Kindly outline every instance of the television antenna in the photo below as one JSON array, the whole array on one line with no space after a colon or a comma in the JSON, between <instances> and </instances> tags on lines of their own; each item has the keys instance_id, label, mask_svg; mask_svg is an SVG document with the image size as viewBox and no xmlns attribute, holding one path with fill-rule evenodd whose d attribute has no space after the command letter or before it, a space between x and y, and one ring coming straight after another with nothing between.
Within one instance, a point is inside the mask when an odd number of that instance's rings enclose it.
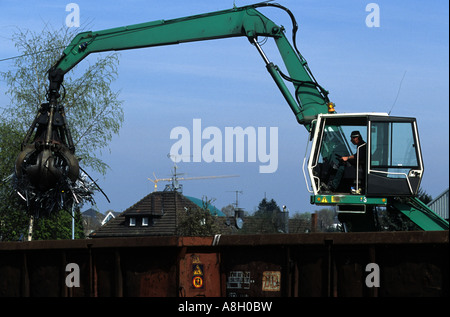
<instances>
[{"instance_id":1,"label":"television antenna","mask_svg":"<svg viewBox=\"0 0 450 317\"><path fill-rule=\"evenodd\" d=\"M238 196L239 194L243 194L243 191L241 190L237 190L233 191L227 191L230 192L235 192L236 196L236 202L232 204L235 205L235 208L238 209Z\"/></svg>"}]
</instances>

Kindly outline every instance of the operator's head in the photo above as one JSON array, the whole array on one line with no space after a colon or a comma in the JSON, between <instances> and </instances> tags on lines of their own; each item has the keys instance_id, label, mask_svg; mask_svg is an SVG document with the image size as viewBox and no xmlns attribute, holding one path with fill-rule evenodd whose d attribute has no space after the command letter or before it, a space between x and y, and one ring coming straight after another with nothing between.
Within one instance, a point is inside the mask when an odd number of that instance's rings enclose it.
<instances>
[{"instance_id":1,"label":"operator's head","mask_svg":"<svg viewBox=\"0 0 450 317\"><path fill-rule=\"evenodd\" d=\"M358 144L362 141L362 137L359 131L355 130L354 132L353 130L350 136L351 138L351 142L354 144Z\"/></svg>"}]
</instances>

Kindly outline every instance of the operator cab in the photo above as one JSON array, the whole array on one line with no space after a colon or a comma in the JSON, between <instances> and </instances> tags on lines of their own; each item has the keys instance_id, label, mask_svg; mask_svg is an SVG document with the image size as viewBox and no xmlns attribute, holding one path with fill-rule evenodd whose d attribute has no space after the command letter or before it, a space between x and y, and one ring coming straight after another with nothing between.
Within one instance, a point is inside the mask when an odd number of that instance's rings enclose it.
<instances>
[{"instance_id":1,"label":"operator cab","mask_svg":"<svg viewBox=\"0 0 450 317\"><path fill-rule=\"evenodd\" d=\"M308 170L310 181L314 195L338 194L347 195L363 195L367 197L415 196L418 191L423 172L423 166L416 122L415 118L397 117L392 117L385 114L372 114L319 114L313 130L313 142L308 163ZM363 141L358 146L351 142L351 134L358 132ZM356 154L355 160L343 162L342 158Z\"/></svg>"}]
</instances>

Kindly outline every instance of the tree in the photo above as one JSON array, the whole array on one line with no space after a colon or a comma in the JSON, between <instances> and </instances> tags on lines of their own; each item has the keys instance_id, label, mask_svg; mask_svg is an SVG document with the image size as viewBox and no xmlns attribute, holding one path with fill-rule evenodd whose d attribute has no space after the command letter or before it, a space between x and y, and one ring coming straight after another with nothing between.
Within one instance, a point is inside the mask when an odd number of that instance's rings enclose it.
<instances>
[{"instance_id":1,"label":"tree","mask_svg":"<svg viewBox=\"0 0 450 317\"><path fill-rule=\"evenodd\" d=\"M222 212L228 217L233 217L235 214L235 206L232 204L230 204L226 206L221 209Z\"/></svg>"},{"instance_id":2,"label":"tree","mask_svg":"<svg viewBox=\"0 0 450 317\"><path fill-rule=\"evenodd\" d=\"M264 197L260 203L259 202L258 208L253 215L254 218L260 218L256 222L258 227L256 230L261 233L277 233L281 231L282 225L280 217L281 210L274 199L272 199L269 201Z\"/></svg>"},{"instance_id":3,"label":"tree","mask_svg":"<svg viewBox=\"0 0 450 317\"><path fill-rule=\"evenodd\" d=\"M289 229L289 233L301 233L310 232L313 228L311 227L312 223L312 214L309 212L303 212L301 213L293 213L295 214L291 217L292 223L292 224Z\"/></svg>"},{"instance_id":4,"label":"tree","mask_svg":"<svg viewBox=\"0 0 450 317\"><path fill-rule=\"evenodd\" d=\"M10 178L13 170L15 155L20 149L17 139L20 134L14 125L1 121L0 124L0 241L15 241L25 239L27 234L29 219L23 206L20 201L18 196L13 190Z\"/></svg>"},{"instance_id":5,"label":"tree","mask_svg":"<svg viewBox=\"0 0 450 317\"><path fill-rule=\"evenodd\" d=\"M423 202L425 204L427 204L433 200L432 196L426 193L427 192L420 187L418 191L417 198Z\"/></svg>"},{"instance_id":6,"label":"tree","mask_svg":"<svg viewBox=\"0 0 450 317\"><path fill-rule=\"evenodd\" d=\"M318 227L319 231L327 232L328 231L334 231L333 224L334 226L335 220L335 212L333 209L327 208L323 208L317 211L316 210Z\"/></svg>"},{"instance_id":7,"label":"tree","mask_svg":"<svg viewBox=\"0 0 450 317\"><path fill-rule=\"evenodd\" d=\"M211 213L208 207L211 205L211 201L206 198L202 202L203 206L201 208L196 206L197 207L187 208L187 210L179 211L177 213L177 234L180 236L211 236L220 233L220 228L215 217Z\"/></svg>"},{"instance_id":8,"label":"tree","mask_svg":"<svg viewBox=\"0 0 450 317\"><path fill-rule=\"evenodd\" d=\"M98 172L105 174L108 167L96 154L107 146L113 135L118 133L124 119L122 103L118 98L119 94L111 89L111 84L117 77L118 53L112 53L105 56L100 56L82 69L80 64L66 74L63 84L64 90L60 102L64 107L78 156L85 167L89 167ZM69 44L74 35L70 28L63 27L58 30L52 30L48 25L40 32L18 29L12 36L12 40L22 56L15 60L13 69L6 72L0 72L0 76L5 80L8 87L6 94L10 96L10 105L3 111L2 120L15 126L22 137L28 129L35 116L38 106L45 102L48 86L47 72L50 68L60 57L65 46ZM19 144L22 139L17 139Z\"/></svg>"},{"instance_id":9,"label":"tree","mask_svg":"<svg viewBox=\"0 0 450 317\"><path fill-rule=\"evenodd\" d=\"M36 219L33 225L33 231L32 236L33 240L52 240L71 239L72 235L72 217L71 212L64 210L60 210L59 212L53 213L48 216L50 217L41 217ZM79 208L75 212L75 230L74 239L80 239L85 238L83 227L82 218Z\"/></svg>"},{"instance_id":10,"label":"tree","mask_svg":"<svg viewBox=\"0 0 450 317\"><path fill-rule=\"evenodd\" d=\"M13 66L9 71L0 72L0 76L6 83L8 88L6 93L10 98L10 105L1 109L0 138L0 207L0 235L2 240L17 240L27 232L28 224L27 210L13 190L8 178L13 172L14 162L20 150L20 145L40 105L45 102L48 85L47 71L60 57L63 50L74 36L74 30L66 27L55 30L46 25L41 32L18 29L12 34L11 38L19 52L20 57L15 59ZM76 149L76 156L80 158L83 169L89 168L104 175L108 168L108 164L99 158L98 153L105 149L114 135L118 133L124 119L122 107L118 92L112 91L111 84L117 77L118 53L98 55L96 59L88 59L65 75L63 97L59 101L64 107Z\"/></svg>"},{"instance_id":11,"label":"tree","mask_svg":"<svg viewBox=\"0 0 450 317\"><path fill-rule=\"evenodd\" d=\"M266 198L263 198L261 202L259 203L258 208L254 215L254 216L259 217L263 217L268 216L270 217L278 212L282 212L280 208L274 200L274 199L269 200L268 202Z\"/></svg>"}]
</instances>

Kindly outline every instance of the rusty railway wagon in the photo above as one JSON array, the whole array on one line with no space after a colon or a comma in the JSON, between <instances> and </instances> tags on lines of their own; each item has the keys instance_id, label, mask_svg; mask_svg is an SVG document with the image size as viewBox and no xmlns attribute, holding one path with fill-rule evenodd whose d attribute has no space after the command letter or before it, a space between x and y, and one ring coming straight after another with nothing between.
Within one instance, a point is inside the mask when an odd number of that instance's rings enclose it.
<instances>
[{"instance_id":1,"label":"rusty railway wagon","mask_svg":"<svg viewBox=\"0 0 450 317\"><path fill-rule=\"evenodd\" d=\"M142 237L47 241L15 242L0 242L0 296L19 297L145 297L378 297L415 296L445 297L449 295L449 231L433 232L339 233L280 234L268 235L226 235L211 237Z\"/></svg>"}]
</instances>

